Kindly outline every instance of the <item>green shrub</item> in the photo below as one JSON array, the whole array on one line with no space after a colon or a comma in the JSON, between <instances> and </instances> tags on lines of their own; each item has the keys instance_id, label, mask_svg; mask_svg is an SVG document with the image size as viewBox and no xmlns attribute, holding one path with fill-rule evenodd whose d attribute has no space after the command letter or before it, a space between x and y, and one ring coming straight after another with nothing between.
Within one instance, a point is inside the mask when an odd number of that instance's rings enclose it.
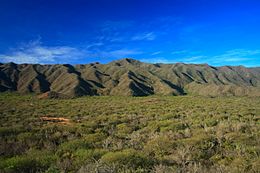
<instances>
[{"instance_id":1,"label":"green shrub","mask_svg":"<svg viewBox=\"0 0 260 173\"><path fill-rule=\"evenodd\" d=\"M50 167L50 165L54 163L56 159L56 157L48 152L44 151L32 150L25 155L21 156L17 156L6 159L0 163L0 169L5 171L8 172L19 172L23 173L32 172L38 172L46 170Z\"/></svg>"},{"instance_id":2,"label":"green shrub","mask_svg":"<svg viewBox=\"0 0 260 173\"><path fill-rule=\"evenodd\" d=\"M118 166L118 165L130 167L136 169L140 167L141 168L146 168L151 166L152 162L152 161L139 151L138 151L131 149L127 149L125 150L113 152L109 152L102 156L101 159L103 162L109 165L110 165L114 164Z\"/></svg>"},{"instance_id":3,"label":"green shrub","mask_svg":"<svg viewBox=\"0 0 260 173\"><path fill-rule=\"evenodd\" d=\"M19 172L24 173L31 172L35 172L39 169L39 165L38 164L33 158L29 158L25 156L14 156L16 157L9 158L4 161L1 163L0 164L0 168L6 172Z\"/></svg>"},{"instance_id":4,"label":"green shrub","mask_svg":"<svg viewBox=\"0 0 260 173\"><path fill-rule=\"evenodd\" d=\"M101 132L101 133L88 134L84 136L84 138L87 142L92 143L93 143L99 142L103 140L108 136L106 135L105 134Z\"/></svg>"},{"instance_id":5,"label":"green shrub","mask_svg":"<svg viewBox=\"0 0 260 173\"><path fill-rule=\"evenodd\" d=\"M218 124L218 121L214 119L208 119L204 120L206 126L210 127L215 126Z\"/></svg>"},{"instance_id":6,"label":"green shrub","mask_svg":"<svg viewBox=\"0 0 260 173\"><path fill-rule=\"evenodd\" d=\"M70 154L74 152L79 149L88 149L92 148L92 143L87 141L84 139L76 139L74 140L73 140L63 143L59 146L56 154L59 156L62 156L63 154L70 153Z\"/></svg>"},{"instance_id":7,"label":"green shrub","mask_svg":"<svg viewBox=\"0 0 260 173\"><path fill-rule=\"evenodd\" d=\"M169 137L170 136L164 134L163 136L162 134L157 136L156 136L147 142L145 146L144 147L144 151L150 155L155 157L157 159L161 160L165 155L169 155L171 152L176 146L175 141Z\"/></svg>"},{"instance_id":8,"label":"green shrub","mask_svg":"<svg viewBox=\"0 0 260 173\"><path fill-rule=\"evenodd\" d=\"M75 165L77 165L77 167L81 167L83 165L87 163L92 163L100 159L103 155L107 153L107 151L103 149L79 149L77 150L73 153Z\"/></svg>"},{"instance_id":9,"label":"green shrub","mask_svg":"<svg viewBox=\"0 0 260 173\"><path fill-rule=\"evenodd\" d=\"M117 135L120 137L126 137L129 133L130 135L133 130L131 127L128 127L130 126L125 123L123 123L116 126Z\"/></svg>"}]
</instances>

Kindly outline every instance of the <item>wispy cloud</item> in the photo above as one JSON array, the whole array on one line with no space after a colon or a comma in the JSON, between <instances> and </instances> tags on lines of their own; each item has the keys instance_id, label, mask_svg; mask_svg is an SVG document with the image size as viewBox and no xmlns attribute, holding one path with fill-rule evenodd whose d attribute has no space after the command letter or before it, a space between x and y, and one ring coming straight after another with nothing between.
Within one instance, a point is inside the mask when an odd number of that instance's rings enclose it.
<instances>
[{"instance_id":1,"label":"wispy cloud","mask_svg":"<svg viewBox=\"0 0 260 173\"><path fill-rule=\"evenodd\" d=\"M97 30L95 34L95 38L94 39L98 42L114 43L129 41L128 34L129 32L130 34L135 22L130 20L125 20L115 21L109 20L107 21L101 22L97 28Z\"/></svg>"},{"instance_id":2,"label":"wispy cloud","mask_svg":"<svg viewBox=\"0 0 260 173\"><path fill-rule=\"evenodd\" d=\"M38 40L32 41L19 47L14 49L9 53L4 54L0 54L0 62L5 62L26 63L38 63L42 64L65 63L69 63L73 64L79 61L84 62L89 62L94 59L98 59L101 60L115 58L131 57L136 55L143 54L143 52L139 50L135 49L122 48L120 49L114 49L110 47L102 48L99 47L104 45L101 43L93 43L86 46L80 49L75 47L65 46L45 46Z\"/></svg>"},{"instance_id":3,"label":"wispy cloud","mask_svg":"<svg viewBox=\"0 0 260 173\"><path fill-rule=\"evenodd\" d=\"M147 22L147 19L143 22L139 24L141 27L146 29L147 30L152 30L156 28L156 33L160 32L161 34L165 35L169 35L171 32L176 31L177 31L177 29L183 22L183 18L179 17L169 16L162 16L160 17L151 19L153 20L149 22Z\"/></svg>"},{"instance_id":4,"label":"wispy cloud","mask_svg":"<svg viewBox=\"0 0 260 173\"><path fill-rule=\"evenodd\" d=\"M157 55L162 53L162 51L158 51L151 53L151 55Z\"/></svg>"},{"instance_id":5,"label":"wispy cloud","mask_svg":"<svg viewBox=\"0 0 260 173\"><path fill-rule=\"evenodd\" d=\"M251 57L251 56L260 54L260 50L251 50L239 49L236 49L227 51L223 54L214 56L215 59L220 59L226 61L244 61L252 58Z\"/></svg>"},{"instance_id":6,"label":"wispy cloud","mask_svg":"<svg viewBox=\"0 0 260 173\"><path fill-rule=\"evenodd\" d=\"M188 53L188 51L186 50L180 50L178 51L174 51L170 53L174 55L175 55Z\"/></svg>"},{"instance_id":7,"label":"wispy cloud","mask_svg":"<svg viewBox=\"0 0 260 173\"><path fill-rule=\"evenodd\" d=\"M168 64L176 62L168 59L169 58L161 57L158 57L154 58L146 58L140 59L140 61L150 63L161 63Z\"/></svg>"},{"instance_id":8,"label":"wispy cloud","mask_svg":"<svg viewBox=\"0 0 260 173\"><path fill-rule=\"evenodd\" d=\"M137 41L146 41L144 40L149 41L155 40L156 36L154 32L144 32L146 33L141 33L136 35L132 37L132 40Z\"/></svg>"},{"instance_id":9,"label":"wispy cloud","mask_svg":"<svg viewBox=\"0 0 260 173\"><path fill-rule=\"evenodd\" d=\"M221 54L209 56L210 55L204 55L197 51L193 53L190 51L175 51L174 53L170 53L174 55L173 57L155 57L140 59L142 61L152 63L174 63L179 62L195 64L202 64L207 63L213 65L219 66L220 65L240 65L242 64L248 66L259 66L259 64L253 64L254 60L255 60L257 55L259 55L260 57L260 50L256 50L236 49L232 49L234 50L229 50ZM156 51L155 54L156 56Z\"/></svg>"},{"instance_id":10,"label":"wispy cloud","mask_svg":"<svg viewBox=\"0 0 260 173\"><path fill-rule=\"evenodd\" d=\"M4 54L0 54L0 58L1 62L6 62L27 63L56 63L60 62L65 63L69 63L75 60L84 56L84 53L76 48L67 46L56 46L52 47L48 46L43 46L40 41L36 40L38 41L31 42L16 49L9 53Z\"/></svg>"},{"instance_id":11,"label":"wispy cloud","mask_svg":"<svg viewBox=\"0 0 260 173\"><path fill-rule=\"evenodd\" d=\"M181 23L182 19L176 17L168 16L163 16L165 17L156 18L152 20L148 19L141 19L137 21L127 20L109 20L100 22L97 26L94 34L93 41L113 44L131 44L144 43L144 41L150 42L148 41L158 40L164 37L177 28L175 27Z\"/></svg>"},{"instance_id":12,"label":"wispy cloud","mask_svg":"<svg viewBox=\"0 0 260 173\"><path fill-rule=\"evenodd\" d=\"M193 56L185 58L185 62L190 63L195 63L200 62L200 61L205 59L206 58L208 57L201 55L199 56Z\"/></svg>"},{"instance_id":13,"label":"wispy cloud","mask_svg":"<svg viewBox=\"0 0 260 173\"><path fill-rule=\"evenodd\" d=\"M253 58L245 58L239 57L241 58L237 57L238 58L232 57L234 58L227 58L223 61L228 62L238 62L247 61Z\"/></svg>"},{"instance_id":14,"label":"wispy cloud","mask_svg":"<svg viewBox=\"0 0 260 173\"><path fill-rule=\"evenodd\" d=\"M249 64L250 66L254 65L249 63L257 58L255 58L255 55L260 55L260 50L255 50L237 49L232 49L234 50L229 50L223 53L224 54L212 55L214 56L203 55L187 56L182 58L178 58L178 61L189 63L208 63L214 65L227 65L231 64L234 65Z\"/></svg>"},{"instance_id":15,"label":"wispy cloud","mask_svg":"<svg viewBox=\"0 0 260 173\"><path fill-rule=\"evenodd\" d=\"M105 44L102 42L94 42L92 43L87 45L86 48L88 49L102 46Z\"/></svg>"},{"instance_id":16,"label":"wispy cloud","mask_svg":"<svg viewBox=\"0 0 260 173\"><path fill-rule=\"evenodd\" d=\"M204 61L204 62L208 62L214 65L246 65L253 66L258 64L252 64L252 62L256 59L255 55L260 55L260 50L255 50L237 49L232 49L234 50L229 50L221 54L213 56L205 56Z\"/></svg>"}]
</instances>

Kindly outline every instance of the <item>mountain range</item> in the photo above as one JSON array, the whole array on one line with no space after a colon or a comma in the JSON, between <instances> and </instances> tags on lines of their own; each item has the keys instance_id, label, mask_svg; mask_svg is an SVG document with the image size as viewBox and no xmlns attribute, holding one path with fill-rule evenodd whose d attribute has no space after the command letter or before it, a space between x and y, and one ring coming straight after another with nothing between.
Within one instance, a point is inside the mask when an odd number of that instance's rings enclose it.
<instances>
[{"instance_id":1,"label":"mountain range","mask_svg":"<svg viewBox=\"0 0 260 173\"><path fill-rule=\"evenodd\" d=\"M87 95L93 96L96 95L112 95L135 96L162 95L186 95L219 96L260 96L260 67L247 68L243 66L228 66L214 67L207 64L186 64L182 63L168 64L157 63L157 64L144 63L134 59L128 58L113 61L107 64L93 63L81 65L58 64L54 65L26 64L4 63L0 63L0 92L11 91L15 91L21 93L30 93L43 94L39 97L75 97Z\"/></svg>"}]
</instances>

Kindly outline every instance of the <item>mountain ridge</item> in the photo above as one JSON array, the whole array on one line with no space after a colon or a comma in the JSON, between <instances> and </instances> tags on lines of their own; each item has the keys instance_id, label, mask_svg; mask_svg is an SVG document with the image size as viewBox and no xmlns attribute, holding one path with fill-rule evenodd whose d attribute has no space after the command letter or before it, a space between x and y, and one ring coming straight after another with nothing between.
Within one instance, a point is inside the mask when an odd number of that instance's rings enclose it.
<instances>
[{"instance_id":1,"label":"mountain ridge","mask_svg":"<svg viewBox=\"0 0 260 173\"><path fill-rule=\"evenodd\" d=\"M87 95L116 95L133 96L162 95L184 95L186 94L212 96L260 96L260 67L226 66L215 67L207 64L188 64L182 63L168 64L158 63L154 64L150 63L146 63L130 58L125 58L105 64L96 63L72 65L68 64L55 64L51 65L31 64L0 63L0 92L11 91L16 91L20 93L37 93L37 94L49 92L55 93L69 97L75 97Z\"/></svg>"}]
</instances>

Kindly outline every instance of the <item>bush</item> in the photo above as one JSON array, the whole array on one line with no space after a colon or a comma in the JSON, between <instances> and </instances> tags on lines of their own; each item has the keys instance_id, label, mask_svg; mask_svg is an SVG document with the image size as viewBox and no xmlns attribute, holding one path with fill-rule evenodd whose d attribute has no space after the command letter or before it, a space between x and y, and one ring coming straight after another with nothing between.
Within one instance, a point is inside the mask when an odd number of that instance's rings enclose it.
<instances>
[{"instance_id":1,"label":"bush","mask_svg":"<svg viewBox=\"0 0 260 173\"><path fill-rule=\"evenodd\" d=\"M151 140L148 141L144 147L144 151L148 153L149 155L154 157L159 160L161 160L165 155L169 155L171 152L176 146L175 141L168 136L169 135L163 134L162 134L154 136Z\"/></svg>"},{"instance_id":2,"label":"bush","mask_svg":"<svg viewBox=\"0 0 260 173\"><path fill-rule=\"evenodd\" d=\"M119 137L125 137L129 134L132 134L130 133L134 130L125 123L121 123L123 124L120 124L116 126L117 134Z\"/></svg>"},{"instance_id":3,"label":"bush","mask_svg":"<svg viewBox=\"0 0 260 173\"><path fill-rule=\"evenodd\" d=\"M63 143L59 146L56 154L59 156L63 156L62 155L67 153L67 154L69 153L70 154L74 152L78 149L90 149L92 145L92 144L84 139L77 139Z\"/></svg>"},{"instance_id":4,"label":"bush","mask_svg":"<svg viewBox=\"0 0 260 173\"><path fill-rule=\"evenodd\" d=\"M49 168L51 164L52 164L55 162L56 158L54 155L48 152L44 151L35 150L31 150L25 155L12 157L0 162L0 169L5 171L6 172L19 172L23 173L34 172L40 172L45 170Z\"/></svg>"},{"instance_id":5,"label":"bush","mask_svg":"<svg viewBox=\"0 0 260 173\"><path fill-rule=\"evenodd\" d=\"M9 158L4 161L1 163L0 164L0 168L6 172L19 172L24 173L31 172L35 172L39 169L39 165L38 164L33 158L29 158L24 156L14 156L16 157Z\"/></svg>"},{"instance_id":6,"label":"bush","mask_svg":"<svg viewBox=\"0 0 260 173\"><path fill-rule=\"evenodd\" d=\"M107 154L107 151L102 149L79 149L77 150L73 153L75 161L75 164L79 166L76 167L79 167L86 163L93 162L100 159L106 152Z\"/></svg>"},{"instance_id":7,"label":"bush","mask_svg":"<svg viewBox=\"0 0 260 173\"><path fill-rule=\"evenodd\" d=\"M84 140L88 142L88 143L92 143L92 144L101 142L103 140L108 136L106 135L105 134L101 132L101 133L88 134L84 136Z\"/></svg>"},{"instance_id":8,"label":"bush","mask_svg":"<svg viewBox=\"0 0 260 173\"><path fill-rule=\"evenodd\" d=\"M152 165L152 161L140 152L132 149L127 149L125 150L113 152L109 152L104 155L101 157L101 161L109 165L113 165L114 164L120 167L120 166L124 166L129 167L136 169L140 167L141 168L146 168L151 166Z\"/></svg>"}]
</instances>

